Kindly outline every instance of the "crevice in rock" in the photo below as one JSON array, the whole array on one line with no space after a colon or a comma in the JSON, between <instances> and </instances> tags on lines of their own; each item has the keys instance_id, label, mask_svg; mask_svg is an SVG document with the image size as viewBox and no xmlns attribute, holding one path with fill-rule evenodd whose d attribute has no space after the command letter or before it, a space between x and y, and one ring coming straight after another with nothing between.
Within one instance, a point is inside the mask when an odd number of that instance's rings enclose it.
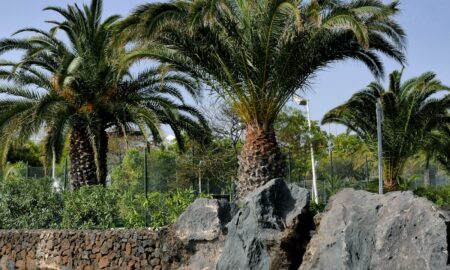
<instances>
[{"instance_id":1,"label":"crevice in rock","mask_svg":"<svg viewBox=\"0 0 450 270\"><path fill-rule=\"evenodd\" d=\"M225 236L228 232L227 225L232 219L232 218L237 211L237 207L233 204L232 204L225 200L218 200L219 207L218 208L218 219L219 217L222 232Z\"/></svg>"},{"instance_id":2,"label":"crevice in rock","mask_svg":"<svg viewBox=\"0 0 450 270\"><path fill-rule=\"evenodd\" d=\"M445 225L446 223L446 230L447 236L446 234L447 246L447 265L450 265L450 222L446 222Z\"/></svg>"},{"instance_id":3,"label":"crevice in rock","mask_svg":"<svg viewBox=\"0 0 450 270\"><path fill-rule=\"evenodd\" d=\"M311 231L314 231L316 227L314 221L312 213L308 211L304 211L302 214L297 217L296 228L292 230L290 234L285 237L281 243L281 249L285 251L288 258L287 258L290 263L289 270L298 270L303 261L303 257L306 251L308 245L311 239Z\"/></svg>"}]
</instances>

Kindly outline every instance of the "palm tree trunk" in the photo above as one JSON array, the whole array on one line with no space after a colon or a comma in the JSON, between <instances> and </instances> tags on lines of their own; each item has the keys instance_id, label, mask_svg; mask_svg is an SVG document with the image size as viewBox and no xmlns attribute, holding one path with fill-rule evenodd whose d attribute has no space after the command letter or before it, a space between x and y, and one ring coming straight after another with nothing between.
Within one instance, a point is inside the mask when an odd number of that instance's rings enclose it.
<instances>
[{"instance_id":1,"label":"palm tree trunk","mask_svg":"<svg viewBox=\"0 0 450 270\"><path fill-rule=\"evenodd\" d=\"M89 185L93 185L98 184L97 172L94 153L86 128L81 124L77 124L72 127L72 130L70 136L70 152L69 152L71 164L70 172L71 176L72 186L74 190L82 186Z\"/></svg>"},{"instance_id":2,"label":"palm tree trunk","mask_svg":"<svg viewBox=\"0 0 450 270\"><path fill-rule=\"evenodd\" d=\"M401 168L400 165L395 163L396 162L385 162L384 165L384 171L383 169L384 174L383 178L384 182L384 188L390 191L398 190L398 184L397 180L400 175Z\"/></svg>"},{"instance_id":3,"label":"palm tree trunk","mask_svg":"<svg viewBox=\"0 0 450 270\"><path fill-rule=\"evenodd\" d=\"M266 123L251 122L246 125L246 130L245 143L239 157L239 167L237 189L238 195L241 199L258 187L266 183L271 179L284 177L285 159L278 146L273 126L272 124Z\"/></svg>"}]
</instances>

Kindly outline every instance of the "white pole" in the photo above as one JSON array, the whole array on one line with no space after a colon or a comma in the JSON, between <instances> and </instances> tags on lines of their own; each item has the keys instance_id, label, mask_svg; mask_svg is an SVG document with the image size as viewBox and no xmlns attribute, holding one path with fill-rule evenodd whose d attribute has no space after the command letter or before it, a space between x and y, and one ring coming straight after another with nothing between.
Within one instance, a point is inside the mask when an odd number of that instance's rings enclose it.
<instances>
[{"instance_id":1,"label":"white pole","mask_svg":"<svg viewBox=\"0 0 450 270\"><path fill-rule=\"evenodd\" d=\"M199 163L199 184L198 182L199 188L199 194L203 193L202 192L202 169L203 163L202 159Z\"/></svg>"},{"instance_id":2,"label":"white pole","mask_svg":"<svg viewBox=\"0 0 450 270\"><path fill-rule=\"evenodd\" d=\"M56 148L52 147L52 175L53 187L55 191L59 191L59 184L57 180L56 179L56 156L55 149Z\"/></svg>"},{"instance_id":3,"label":"white pole","mask_svg":"<svg viewBox=\"0 0 450 270\"><path fill-rule=\"evenodd\" d=\"M383 175L382 144L382 128L383 116L381 99L379 98L377 99L376 108L377 127L378 147L378 163L379 183L379 194L383 194Z\"/></svg>"},{"instance_id":4,"label":"white pole","mask_svg":"<svg viewBox=\"0 0 450 270\"><path fill-rule=\"evenodd\" d=\"M314 200L317 205L318 203L318 194L317 190L316 171L315 164L314 151L312 139L313 138L312 133L311 123L310 116L309 102L307 99L306 103L307 115L309 132L310 142L311 164L312 162L312 178L313 176L312 190L313 200Z\"/></svg>"}]
</instances>

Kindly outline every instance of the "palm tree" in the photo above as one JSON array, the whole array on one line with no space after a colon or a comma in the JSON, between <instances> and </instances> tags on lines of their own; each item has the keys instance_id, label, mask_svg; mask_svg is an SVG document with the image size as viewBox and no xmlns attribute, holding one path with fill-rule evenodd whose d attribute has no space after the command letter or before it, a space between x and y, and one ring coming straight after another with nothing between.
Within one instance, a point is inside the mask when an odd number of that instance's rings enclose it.
<instances>
[{"instance_id":1,"label":"palm tree","mask_svg":"<svg viewBox=\"0 0 450 270\"><path fill-rule=\"evenodd\" d=\"M379 97L383 105L384 120L383 125L383 145L384 185L389 190L394 190L399 186L397 182L402 173L406 161L419 151L423 149L427 141L436 129L443 127L449 123L450 118L447 112L450 107L450 96L447 92L449 88L436 79L436 75L430 72L423 74L402 83L402 72L394 71L390 76L390 82L387 91L377 82L373 82L364 89L354 95L346 102L328 112L324 117L322 123L336 123L343 124L365 141L371 151L376 152L377 148L376 103Z\"/></svg>"},{"instance_id":2,"label":"palm tree","mask_svg":"<svg viewBox=\"0 0 450 270\"><path fill-rule=\"evenodd\" d=\"M117 36L113 26L117 23L119 16L113 16L102 21L102 0L93 0L91 5L80 8L76 5L65 8L53 7L46 8L63 16L64 20L60 22L50 22L56 26L48 32L32 28L23 29L16 33L31 32L32 36L21 39L11 38L0 40L0 53L16 50L21 50L24 54L18 62L5 61L1 62L0 78L5 82L0 87L0 93L7 94L0 97L0 134L4 156L12 143L18 143L38 132L44 125L47 132L46 141L47 157L55 154L59 157L67 137L70 137L70 152L72 185L76 188L82 185L104 184L107 172L106 161L108 146L107 129L114 127L126 134L131 126L138 126L147 137L152 135L155 141L161 141L159 124L168 124L172 129L182 149L183 147L183 132L200 140L207 139L208 130L206 122L197 110L185 104L181 90L187 90L194 98L198 96L198 83L193 79L175 71L166 65L158 66L133 75L129 69L136 61L133 55L138 48L127 46L116 40ZM67 35L69 42L65 43L57 35L60 30Z\"/></svg>"},{"instance_id":3,"label":"palm tree","mask_svg":"<svg viewBox=\"0 0 450 270\"><path fill-rule=\"evenodd\" d=\"M284 177L284 160L275 137L274 122L278 114L295 92L304 90L317 71L336 61L350 59L362 61L378 77L383 76L383 66L376 53L384 54L400 62L404 62L403 49L405 33L392 17L398 12L398 2L385 5L379 0L354 1L326 0L301 1L297 0L195 0L175 1L167 3L149 4L138 7L130 17L123 22L122 28L141 40L163 44L162 48L150 50L141 54L153 56L201 79L218 95L223 98L238 115L246 127L246 141L240 156L238 189L242 197L251 190L273 178Z\"/></svg>"},{"instance_id":4,"label":"palm tree","mask_svg":"<svg viewBox=\"0 0 450 270\"><path fill-rule=\"evenodd\" d=\"M431 186L430 164L432 160L436 161L442 165L445 171L450 172L450 125L443 125L438 129L434 130L429 138L425 141L424 146L422 150L424 158L425 163L424 178L423 184L426 186Z\"/></svg>"}]
</instances>

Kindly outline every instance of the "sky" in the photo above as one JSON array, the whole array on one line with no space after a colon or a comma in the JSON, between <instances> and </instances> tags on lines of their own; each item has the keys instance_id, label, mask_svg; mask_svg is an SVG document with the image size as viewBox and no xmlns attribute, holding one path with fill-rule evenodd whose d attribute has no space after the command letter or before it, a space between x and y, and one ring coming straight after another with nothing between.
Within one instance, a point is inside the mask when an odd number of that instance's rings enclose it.
<instances>
[{"instance_id":1,"label":"sky","mask_svg":"<svg viewBox=\"0 0 450 270\"><path fill-rule=\"evenodd\" d=\"M402 0L401 5L401 14L396 18L407 33L407 65L404 72L404 78L415 77L427 71L434 71L445 84L450 85L450 15L450 0ZM354 93L374 80L373 76L363 64L353 61L345 61L330 65L325 70L318 72L312 81L310 89L303 95L310 100L312 120L320 120L327 111L343 103ZM45 6L54 5L61 6L71 3L89 3L89 1L81 0L15 0L5 2L0 11L0 38L8 37L17 30L29 26L47 29L46 20L59 19L51 12L42 10ZM104 0L104 11L105 15L119 14L125 16L138 5L150 2L149 0ZM400 65L389 59L383 58L386 74L397 69L401 69ZM327 127L332 133L342 132L345 128L333 126ZM292 102L289 106L296 106ZM386 78L383 84L387 84Z\"/></svg>"}]
</instances>

